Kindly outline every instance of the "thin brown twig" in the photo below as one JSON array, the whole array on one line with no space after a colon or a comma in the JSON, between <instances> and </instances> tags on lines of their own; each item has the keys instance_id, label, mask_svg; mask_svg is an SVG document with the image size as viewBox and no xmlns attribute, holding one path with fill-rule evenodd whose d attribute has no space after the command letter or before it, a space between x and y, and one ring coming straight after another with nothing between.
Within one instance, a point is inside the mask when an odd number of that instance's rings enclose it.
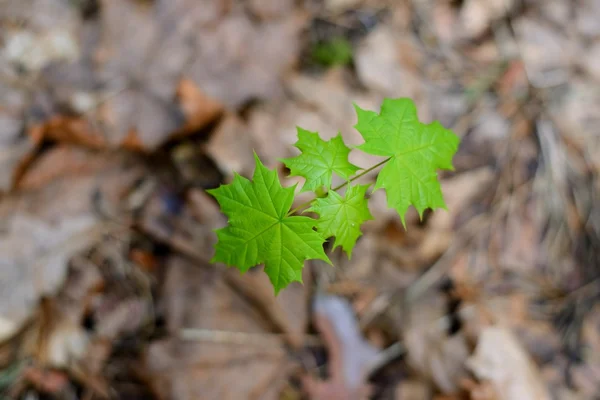
<instances>
[{"instance_id":1,"label":"thin brown twig","mask_svg":"<svg viewBox=\"0 0 600 400\"><path fill-rule=\"evenodd\" d=\"M285 334L263 333L255 333L209 329L185 328L180 331L179 335L182 340L191 341L205 341L223 344L240 345L271 346L286 346L286 341ZM319 336L306 334L303 338L304 344L308 346L319 346L323 344Z\"/></svg>"}]
</instances>

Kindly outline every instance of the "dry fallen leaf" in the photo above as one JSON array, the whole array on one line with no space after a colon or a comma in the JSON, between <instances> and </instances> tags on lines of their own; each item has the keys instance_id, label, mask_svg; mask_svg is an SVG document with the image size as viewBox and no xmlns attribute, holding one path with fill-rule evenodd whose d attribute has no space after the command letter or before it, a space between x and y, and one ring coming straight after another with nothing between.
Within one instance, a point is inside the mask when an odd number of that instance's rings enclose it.
<instances>
[{"instance_id":1,"label":"dry fallen leaf","mask_svg":"<svg viewBox=\"0 0 600 400\"><path fill-rule=\"evenodd\" d=\"M25 125L22 117L26 99L24 94L0 81L0 192L9 191L12 187L24 160L32 153L35 148L35 141L23 133Z\"/></svg>"},{"instance_id":2,"label":"dry fallen leaf","mask_svg":"<svg viewBox=\"0 0 600 400\"><path fill-rule=\"evenodd\" d=\"M304 388L314 400L337 399L366 399L370 391L366 379L372 368L379 360L379 350L364 339L360 331L351 306L345 299L331 295L317 294L314 301L315 323L325 342L329 355L329 378L325 381L319 381L311 376L304 377Z\"/></svg>"},{"instance_id":3,"label":"dry fallen leaf","mask_svg":"<svg viewBox=\"0 0 600 400\"><path fill-rule=\"evenodd\" d=\"M600 34L600 28L597 23L598 19L600 16L600 3L596 0L584 0L573 10L568 10L574 12L576 23L576 27L579 33L588 38L597 38Z\"/></svg>"},{"instance_id":4,"label":"dry fallen leaf","mask_svg":"<svg viewBox=\"0 0 600 400\"><path fill-rule=\"evenodd\" d=\"M133 168L124 166L126 162L123 157L86 153L90 168L78 175L64 163L56 170L64 172L50 177L55 180L38 189L8 196L0 204L0 217L2 227L0 235L0 319L3 329L0 333L0 341L7 339L22 326L36 308L40 297L53 294L59 289L66 276L67 264L71 256L88 247L110 228L101 222L93 209L92 196L95 191L108 187L113 191L123 190L130 185L136 174ZM72 161L72 168L78 168L79 150L71 149L73 153L57 147L56 152L65 156ZM41 181L31 175L35 170L42 174L47 171L37 169L34 164L31 174L25 176L25 181ZM46 160L54 159L50 151ZM58 157L54 162L65 161Z\"/></svg>"},{"instance_id":5,"label":"dry fallen leaf","mask_svg":"<svg viewBox=\"0 0 600 400\"><path fill-rule=\"evenodd\" d=\"M195 57L189 68L189 76L205 93L221 102L227 107L236 108L255 98L274 98L282 95L280 82L283 75L295 62L299 49L298 34L304 23L304 17L291 13L281 19L260 24L253 24L250 18L243 13L233 12L213 27L202 30L200 35L196 35Z\"/></svg>"},{"instance_id":6,"label":"dry fallen leaf","mask_svg":"<svg viewBox=\"0 0 600 400\"><path fill-rule=\"evenodd\" d=\"M428 222L429 226L426 234L424 238L419 244L418 252L420 260L427 260L424 262L431 262L441 255L449 246L454 236L453 233L454 226L457 216L462 212L472 206L473 200L479 195L487 191L495 176L492 169L488 167L484 167L477 170L470 171L447 180L442 181L442 189L448 210L438 210L433 214Z\"/></svg>"},{"instance_id":7,"label":"dry fallen leaf","mask_svg":"<svg viewBox=\"0 0 600 400\"><path fill-rule=\"evenodd\" d=\"M211 155L223 173L232 178L234 171L243 176L251 176L254 168L254 159L252 151L254 147L250 133L248 128L241 119L234 115L227 115L212 134L206 147L207 153Z\"/></svg>"},{"instance_id":8,"label":"dry fallen leaf","mask_svg":"<svg viewBox=\"0 0 600 400\"><path fill-rule=\"evenodd\" d=\"M179 83L177 90L177 96L183 111L186 117L186 125L179 131L182 133L194 132L204 127L211 122L223 112L223 105L209 97L198 88L195 83L188 79L182 79Z\"/></svg>"},{"instance_id":9,"label":"dry fallen leaf","mask_svg":"<svg viewBox=\"0 0 600 400\"><path fill-rule=\"evenodd\" d=\"M169 338L151 343L145 357L145 364L151 376L151 383L161 398L191 399L248 398L275 399L287 376L287 358L280 341L271 341L265 328L266 323L261 314L248 300L231 289L223 278L221 269L208 265L195 265L181 258L172 258L169 263L163 289L163 306L168 331L172 334ZM237 337L242 336L242 342L219 341L223 331L237 333ZM201 339L186 339L182 335L183 329L191 335L197 330L206 334ZM247 336L253 338L264 338L258 346L252 339L244 340Z\"/></svg>"},{"instance_id":10,"label":"dry fallen leaf","mask_svg":"<svg viewBox=\"0 0 600 400\"><path fill-rule=\"evenodd\" d=\"M491 25L502 18L510 12L516 3L514 0L466 0L462 6L460 14L460 36L470 39L476 38L482 35L486 30L491 28Z\"/></svg>"},{"instance_id":11,"label":"dry fallen leaf","mask_svg":"<svg viewBox=\"0 0 600 400\"><path fill-rule=\"evenodd\" d=\"M446 301L442 295L431 295L421 299L417 302L411 304L408 314L408 320L404 321L404 339L408 354L408 364L422 376L434 383L437 388L444 394L458 393L460 386L460 379L468 376L465 364L470 352L467 340L462 331L450 336L448 332L449 325L446 314Z\"/></svg>"},{"instance_id":12,"label":"dry fallen leaf","mask_svg":"<svg viewBox=\"0 0 600 400\"><path fill-rule=\"evenodd\" d=\"M431 399L432 395L432 391L430 387L424 382L417 380L404 380L398 384L395 390L395 400L427 400Z\"/></svg>"},{"instance_id":13,"label":"dry fallen leaf","mask_svg":"<svg viewBox=\"0 0 600 400\"><path fill-rule=\"evenodd\" d=\"M223 105L236 108L254 99L281 95L281 77L295 62L299 49L298 35L306 18L292 9L293 3L260 1L255 0L249 9L230 7L223 1L211 1L201 6L190 0L144 2L101 0L97 17L82 21L75 5L50 6L42 1L28 1L29 6L19 6L18 1L10 0L0 15L9 21L28 21L23 31L10 32L0 63L3 69L25 68L36 108L35 121L42 124L44 132L34 132L38 139L47 138L95 147L125 147L138 150L154 150L174 136L196 132L220 115ZM20 127L24 116L17 113L10 114L11 126ZM269 20L256 25L249 14L254 10ZM17 155L7 160L13 170ZM41 10L47 10L49 20L41 18ZM26 88L18 87L17 93L28 94ZM56 21L60 21L61 31L55 33ZM15 73L15 80L23 78Z\"/></svg>"},{"instance_id":14,"label":"dry fallen leaf","mask_svg":"<svg viewBox=\"0 0 600 400\"><path fill-rule=\"evenodd\" d=\"M295 283L291 285L277 296L274 295L273 288L262 267L258 267L242 275L237 270L231 269L227 271L225 276L229 284L256 306L272 325L275 330L284 334L286 342L293 348L301 348L304 343L303 337L308 325L308 299L310 283L309 269L303 270L303 284Z\"/></svg>"},{"instance_id":15,"label":"dry fallen leaf","mask_svg":"<svg viewBox=\"0 0 600 400\"><path fill-rule=\"evenodd\" d=\"M498 400L549 400L550 396L536 366L515 337L509 330L499 327L487 327L481 334L473 356L467 361L467 365L479 379L491 381L495 388L498 396Z\"/></svg>"},{"instance_id":16,"label":"dry fallen leaf","mask_svg":"<svg viewBox=\"0 0 600 400\"><path fill-rule=\"evenodd\" d=\"M574 63L574 55L577 51L572 42L567 42L566 38L560 32L550 28L548 25L532 18L522 17L515 22L514 27L526 71L530 82L537 87L549 87L558 85L565 82L568 78L568 68Z\"/></svg>"},{"instance_id":17,"label":"dry fallen leaf","mask_svg":"<svg viewBox=\"0 0 600 400\"><path fill-rule=\"evenodd\" d=\"M293 0L251 0L248 2L248 6L252 13L264 20L279 18L284 16L289 13L293 11L294 4Z\"/></svg>"},{"instance_id":18,"label":"dry fallen leaf","mask_svg":"<svg viewBox=\"0 0 600 400\"><path fill-rule=\"evenodd\" d=\"M408 41L402 42L391 28L387 26L381 26L370 33L358 49L355 56L358 76L364 85L388 97L410 97L416 100L422 93L423 89L417 76L418 66L419 49L413 44Z\"/></svg>"}]
</instances>

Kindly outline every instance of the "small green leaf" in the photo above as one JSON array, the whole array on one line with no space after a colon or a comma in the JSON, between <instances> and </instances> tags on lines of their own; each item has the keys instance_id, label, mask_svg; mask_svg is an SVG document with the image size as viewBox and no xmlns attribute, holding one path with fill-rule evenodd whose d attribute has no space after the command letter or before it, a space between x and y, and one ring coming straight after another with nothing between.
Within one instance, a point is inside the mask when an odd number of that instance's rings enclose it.
<instances>
[{"instance_id":1,"label":"small green leaf","mask_svg":"<svg viewBox=\"0 0 600 400\"><path fill-rule=\"evenodd\" d=\"M315 199L314 204L306 211L311 211L317 213L320 217L317 222L317 229L326 238L335 236L334 249L339 246L351 257L352 250L357 240L362 235L360 228L362 223L373 218L367 206L366 191L370 185L359 185L353 186L349 185L344 197L340 196L337 192L330 191L327 196L328 197Z\"/></svg>"},{"instance_id":2,"label":"small green leaf","mask_svg":"<svg viewBox=\"0 0 600 400\"><path fill-rule=\"evenodd\" d=\"M445 128L437 121L430 124L424 124L418 121L416 108L412 100L405 98L398 99L385 99L382 105L380 114L355 106L359 121L355 126L366 142L358 147L367 153L391 158L378 174L375 189L385 188L388 206L396 209L404 225L405 223L405 214L409 206L413 205L421 216L425 208L446 208L436 170L440 169L453 170L452 159L458 147L459 139L453 132Z\"/></svg>"},{"instance_id":3,"label":"small green leaf","mask_svg":"<svg viewBox=\"0 0 600 400\"><path fill-rule=\"evenodd\" d=\"M353 55L353 51L351 43L346 39L342 37L335 37L329 40L320 42L315 44L312 50L312 58L314 62L327 67L337 65L347 65L352 61Z\"/></svg>"},{"instance_id":4,"label":"small green leaf","mask_svg":"<svg viewBox=\"0 0 600 400\"><path fill-rule=\"evenodd\" d=\"M294 145L303 153L298 156L281 160L290 170L290 176L301 176L307 179L301 191L316 191L324 185L327 190L331 188L332 176L334 172L344 179L349 179L360 168L352 164L348 161L348 157L350 150L344 143L340 134L328 141L322 140L317 133L308 131L301 128L297 128L298 134L298 140Z\"/></svg>"},{"instance_id":5,"label":"small green leaf","mask_svg":"<svg viewBox=\"0 0 600 400\"><path fill-rule=\"evenodd\" d=\"M276 171L267 169L255 154L256 167L251 181L235 173L232 183L207 191L217 199L222 211L229 217L229 225L217 231L218 242L215 247L215 253L212 262L222 262L230 266L234 266L244 273L251 267L262 263L277 293L293 281L302 281L302 270L305 259L319 259L331 263L323 249L324 238L314 228L316 220L305 216L287 216L294 198L295 187L282 187Z\"/></svg>"}]
</instances>

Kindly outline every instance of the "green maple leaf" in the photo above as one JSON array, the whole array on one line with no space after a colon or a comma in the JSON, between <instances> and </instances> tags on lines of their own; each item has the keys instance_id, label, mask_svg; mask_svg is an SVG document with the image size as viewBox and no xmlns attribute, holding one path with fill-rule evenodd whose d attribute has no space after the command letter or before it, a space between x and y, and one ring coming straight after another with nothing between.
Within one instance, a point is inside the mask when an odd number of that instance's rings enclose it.
<instances>
[{"instance_id":1,"label":"green maple leaf","mask_svg":"<svg viewBox=\"0 0 600 400\"><path fill-rule=\"evenodd\" d=\"M302 281L302 270L305 259L319 259L331 263L323 249L324 237L314 230L315 220L305 216L287 216L294 198L295 186L283 188L275 171L267 169L255 154L255 169L252 182L236 173L232 183L207 191L216 198L224 214L228 216L229 222L227 227L217 230L218 242L215 247L215 254L211 262L222 262L230 266L234 266L243 272L258 264L265 264L265 270L273 285L276 293L293 281Z\"/></svg>"},{"instance_id":2,"label":"green maple leaf","mask_svg":"<svg viewBox=\"0 0 600 400\"><path fill-rule=\"evenodd\" d=\"M340 134L328 141L322 140L317 133L308 131L301 128L297 128L298 134L298 140L294 145L302 152L299 156L288 158L280 159L290 170L290 176L301 176L307 179L301 191L316 191L323 186L330 190L333 172L345 179L349 179L360 168L352 164L348 160L348 155L350 150L344 143Z\"/></svg>"},{"instance_id":3,"label":"green maple leaf","mask_svg":"<svg viewBox=\"0 0 600 400\"><path fill-rule=\"evenodd\" d=\"M418 120L416 108L412 100L405 98L384 100L379 114L364 110L355 105L359 122L354 126L361 134L366 142L357 147L369 154L390 157L388 161L379 173L376 182L375 189L385 188L388 206L396 209L405 226L404 216L410 204L416 208L420 216L426 208L446 208L436 170L440 169L453 170L452 159L458 147L459 139L453 132L444 128L438 121L425 125Z\"/></svg>"},{"instance_id":4,"label":"green maple leaf","mask_svg":"<svg viewBox=\"0 0 600 400\"><path fill-rule=\"evenodd\" d=\"M350 259L352 250L357 240L362 234L360 228L362 223L373 218L367 206L366 191L370 185L357 185L353 186L349 185L344 197L334 191L330 191L325 198L319 198L315 199L312 206L305 211L311 211L320 215L317 221L317 230L322 234L325 239L335 235L334 249L340 245Z\"/></svg>"}]
</instances>

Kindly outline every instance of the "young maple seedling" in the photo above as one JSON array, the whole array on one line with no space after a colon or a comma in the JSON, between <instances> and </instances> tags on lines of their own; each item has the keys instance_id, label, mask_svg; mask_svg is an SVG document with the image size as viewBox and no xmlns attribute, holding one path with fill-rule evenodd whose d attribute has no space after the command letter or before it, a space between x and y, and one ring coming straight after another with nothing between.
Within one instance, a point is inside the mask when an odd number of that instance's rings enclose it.
<instances>
[{"instance_id":1,"label":"young maple seedling","mask_svg":"<svg viewBox=\"0 0 600 400\"><path fill-rule=\"evenodd\" d=\"M388 207L396 209L405 228L405 215L410 205L414 206L421 217L425 209L446 208L437 174L438 169L453 170L452 159L458 148L460 138L436 121L429 124L419 122L415 105L409 98L384 99L379 114L356 107L358 121L355 126L366 142L356 148L366 153L384 157L382 162L363 170L347 161L350 150L339 135L328 141L322 140L317 133L298 128L298 140L295 145L302 153L298 156L280 160L290 169L290 176L300 176L306 179L300 192L315 191L315 198L293 209L296 185L283 188L276 171L266 168L255 153L256 167L251 181L236 173L232 182L207 192L217 199L222 211L228 218L228 226L216 231L218 239L212 261L234 266L243 272L256 265L263 264L277 294L292 281L302 282L302 271L305 260L318 259L331 263L323 248L324 242L331 237L335 237L333 249L339 246L351 257L353 247L361 234L360 227L364 222L373 218L368 208L367 191L371 184L352 185L355 180L380 167L373 190L385 189ZM334 173L345 180L344 184L331 188ZM318 218L300 215L304 212L314 212ZM346 192L342 195L336 192L344 188Z\"/></svg>"}]
</instances>

